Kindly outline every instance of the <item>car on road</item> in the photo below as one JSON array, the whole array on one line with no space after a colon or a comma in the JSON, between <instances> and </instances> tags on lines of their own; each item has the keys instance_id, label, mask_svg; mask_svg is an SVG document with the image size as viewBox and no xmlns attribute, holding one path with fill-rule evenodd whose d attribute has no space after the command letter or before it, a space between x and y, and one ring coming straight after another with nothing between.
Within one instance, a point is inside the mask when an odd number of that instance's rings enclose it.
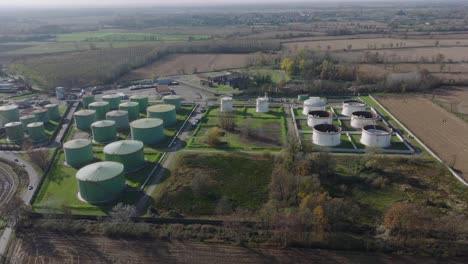
<instances>
[{"instance_id":1,"label":"car on road","mask_svg":"<svg viewBox=\"0 0 468 264\"><path fill-rule=\"evenodd\" d=\"M33 188L34 187L30 185L29 187L28 185L28 190L32 190Z\"/></svg>"},{"instance_id":2,"label":"car on road","mask_svg":"<svg viewBox=\"0 0 468 264\"><path fill-rule=\"evenodd\" d=\"M20 161L16 158L13 160L16 162Z\"/></svg>"},{"instance_id":3,"label":"car on road","mask_svg":"<svg viewBox=\"0 0 468 264\"><path fill-rule=\"evenodd\" d=\"M20 164L23 168L27 166L23 163L20 163Z\"/></svg>"}]
</instances>

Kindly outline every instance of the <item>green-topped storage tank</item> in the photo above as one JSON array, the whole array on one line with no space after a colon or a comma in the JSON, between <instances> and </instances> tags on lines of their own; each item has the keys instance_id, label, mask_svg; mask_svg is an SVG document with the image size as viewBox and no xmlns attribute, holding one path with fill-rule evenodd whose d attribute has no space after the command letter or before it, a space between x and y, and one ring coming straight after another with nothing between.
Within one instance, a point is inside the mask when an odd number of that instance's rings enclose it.
<instances>
[{"instance_id":1,"label":"green-topped storage tank","mask_svg":"<svg viewBox=\"0 0 468 264\"><path fill-rule=\"evenodd\" d=\"M91 103L95 102L95 98L94 95L84 95L82 98L82 103L84 108L88 108Z\"/></svg>"},{"instance_id":2,"label":"green-topped storage tank","mask_svg":"<svg viewBox=\"0 0 468 264\"><path fill-rule=\"evenodd\" d=\"M139 108L139 104L136 102L127 102L119 104L119 108L120 110L127 111L128 113L129 121L133 121L139 119L140 113Z\"/></svg>"},{"instance_id":3,"label":"green-topped storage tank","mask_svg":"<svg viewBox=\"0 0 468 264\"><path fill-rule=\"evenodd\" d=\"M132 122L130 125L131 129L131 135L133 140L137 140L141 141L145 144L150 145L156 144L162 141L165 137L164 132L164 128L162 119L152 118L144 118Z\"/></svg>"},{"instance_id":4,"label":"green-topped storage tank","mask_svg":"<svg viewBox=\"0 0 468 264\"><path fill-rule=\"evenodd\" d=\"M121 104L121 99L120 95L116 94L108 94L102 96L102 100L109 103L109 108L110 110L114 110L118 109L120 102Z\"/></svg>"},{"instance_id":5,"label":"green-topped storage tank","mask_svg":"<svg viewBox=\"0 0 468 264\"><path fill-rule=\"evenodd\" d=\"M59 106L56 104L48 104L44 106L46 107L45 108L48 112L48 116L50 120L59 120L61 116L60 117Z\"/></svg>"},{"instance_id":6,"label":"green-topped storage tank","mask_svg":"<svg viewBox=\"0 0 468 264\"><path fill-rule=\"evenodd\" d=\"M23 128L23 130L27 130L27 125L31 123L36 122L36 119L34 115L25 115L21 117L20 116L20 120L22 124Z\"/></svg>"},{"instance_id":7,"label":"green-topped storage tank","mask_svg":"<svg viewBox=\"0 0 468 264\"><path fill-rule=\"evenodd\" d=\"M150 118L158 118L163 120L164 124L165 127L169 127L175 124L176 120L176 113L175 106L173 105L161 104L159 105L154 105L147 108L147 117Z\"/></svg>"},{"instance_id":8,"label":"green-topped storage tank","mask_svg":"<svg viewBox=\"0 0 468 264\"><path fill-rule=\"evenodd\" d=\"M84 201L89 203L96 204L110 202L115 200L125 191L125 184L124 167L122 164L115 162L105 161L103 162L99 162L88 165L80 169L76 174L76 178L78 182L79 192L79 198Z\"/></svg>"},{"instance_id":9,"label":"green-topped storage tank","mask_svg":"<svg viewBox=\"0 0 468 264\"><path fill-rule=\"evenodd\" d=\"M81 130L86 132L91 130L91 124L95 122L96 122L96 111L94 110L82 110L74 113L75 124L76 124L77 129Z\"/></svg>"},{"instance_id":10,"label":"green-topped storage tank","mask_svg":"<svg viewBox=\"0 0 468 264\"><path fill-rule=\"evenodd\" d=\"M144 146L142 142L133 140L121 140L109 144L105 146L103 150L106 161L113 161L118 162L124 165L124 172L131 172L136 171L140 169L145 166L144 154L143 150Z\"/></svg>"},{"instance_id":11,"label":"green-topped storage tank","mask_svg":"<svg viewBox=\"0 0 468 264\"><path fill-rule=\"evenodd\" d=\"M7 139L12 142L16 142L20 141L24 139L24 131L21 122L10 122L5 125L6 135L7 135Z\"/></svg>"},{"instance_id":12,"label":"green-topped storage tank","mask_svg":"<svg viewBox=\"0 0 468 264\"><path fill-rule=\"evenodd\" d=\"M47 140L47 135L45 131L44 124L41 122L34 122L27 125L28 133L30 138L33 143L38 143Z\"/></svg>"},{"instance_id":13,"label":"green-topped storage tank","mask_svg":"<svg viewBox=\"0 0 468 264\"><path fill-rule=\"evenodd\" d=\"M108 120L112 120L116 122L116 129L119 131L128 130L129 126L129 118L128 113L127 111L119 110L113 110L115 111L111 111L106 114L106 119Z\"/></svg>"},{"instance_id":14,"label":"green-topped storage tank","mask_svg":"<svg viewBox=\"0 0 468 264\"><path fill-rule=\"evenodd\" d=\"M130 101L133 102L135 102L139 104L139 109L140 113L146 113L146 110L148 106L148 96L142 95L134 95L130 97Z\"/></svg>"},{"instance_id":15,"label":"green-topped storage tank","mask_svg":"<svg viewBox=\"0 0 468 264\"><path fill-rule=\"evenodd\" d=\"M109 120L101 120L103 121L98 121L93 123L91 126L92 133L93 137L93 141L100 144L105 144L114 141L116 138L116 128L115 121Z\"/></svg>"},{"instance_id":16,"label":"green-topped storage tank","mask_svg":"<svg viewBox=\"0 0 468 264\"><path fill-rule=\"evenodd\" d=\"M88 108L91 110L95 110L96 112L96 120L103 120L106 118L106 114L109 110L109 103L107 102L95 102L90 104L89 104Z\"/></svg>"},{"instance_id":17,"label":"green-topped storage tank","mask_svg":"<svg viewBox=\"0 0 468 264\"><path fill-rule=\"evenodd\" d=\"M0 107L0 126L2 126L2 127L6 124L11 122L15 122L19 121L20 116L19 114L19 110L17 105L6 105Z\"/></svg>"},{"instance_id":18,"label":"green-topped storage tank","mask_svg":"<svg viewBox=\"0 0 468 264\"><path fill-rule=\"evenodd\" d=\"M92 142L87 139L75 139L64 143L63 147L65 156L65 161L67 165L77 168L83 166L92 162L93 160L93 155Z\"/></svg>"},{"instance_id":19,"label":"green-topped storage tank","mask_svg":"<svg viewBox=\"0 0 468 264\"><path fill-rule=\"evenodd\" d=\"M182 100L181 96L177 95L166 95L168 96L164 96L163 99L164 104L168 104L173 105L177 108L175 109L178 110L181 108Z\"/></svg>"},{"instance_id":20,"label":"green-topped storage tank","mask_svg":"<svg viewBox=\"0 0 468 264\"><path fill-rule=\"evenodd\" d=\"M41 122L45 124L50 122L49 117L48 110L46 109L38 109L34 111L33 112L35 116L37 122Z\"/></svg>"}]
</instances>

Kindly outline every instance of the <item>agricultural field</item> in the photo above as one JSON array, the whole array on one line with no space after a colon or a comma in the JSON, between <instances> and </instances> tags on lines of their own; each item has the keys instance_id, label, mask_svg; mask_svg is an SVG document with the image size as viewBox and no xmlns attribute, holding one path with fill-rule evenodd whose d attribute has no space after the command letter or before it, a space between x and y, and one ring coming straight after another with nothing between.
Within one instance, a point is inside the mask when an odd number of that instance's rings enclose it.
<instances>
[{"instance_id":1,"label":"agricultural field","mask_svg":"<svg viewBox=\"0 0 468 264\"><path fill-rule=\"evenodd\" d=\"M209 108L195 131L193 136L189 144L189 148L200 149L209 148L239 150L260 150L265 149L280 150L284 142L286 134L286 116L283 108L270 108L270 113L257 113L254 107L234 107L233 113L236 126L233 131L222 131L223 135L221 138L221 143L215 147L207 144L205 135L209 129L218 126L221 114L219 107L214 108ZM243 131L249 127L256 136L249 136L243 135Z\"/></svg>"},{"instance_id":2,"label":"agricultural field","mask_svg":"<svg viewBox=\"0 0 468 264\"><path fill-rule=\"evenodd\" d=\"M385 107L444 161L450 166L460 173L466 179L468 179L468 136L468 124L449 112L433 103L428 99L421 96L413 95L406 95L402 96L394 95L382 95L377 97L378 101Z\"/></svg>"},{"instance_id":3,"label":"agricultural field","mask_svg":"<svg viewBox=\"0 0 468 264\"><path fill-rule=\"evenodd\" d=\"M455 114L459 117L468 122L468 88L464 87L459 88L445 89L436 90L433 94L430 99L435 103L439 105L448 111ZM429 95L425 97L429 98Z\"/></svg>"},{"instance_id":4,"label":"agricultural field","mask_svg":"<svg viewBox=\"0 0 468 264\"><path fill-rule=\"evenodd\" d=\"M217 54L179 54L167 56L161 60L149 65L133 70L122 77L121 80L126 80L145 79L163 76L167 76L183 74L190 74L200 72L206 72L242 68L247 66L249 59L254 55L248 54L224 54L221 53Z\"/></svg>"},{"instance_id":5,"label":"agricultural field","mask_svg":"<svg viewBox=\"0 0 468 264\"><path fill-rule=\"evenodd\" d=\"M209 35L196 35L166 34L150 34L146 33L126 32L78 32L76 33L64 34L60 34L55 37L56 41L61 42L74 42L78 41L93 42L119 42L142 41L176 41L199 40L206 40L212 37Z\"/></svg>"}]
</instances>

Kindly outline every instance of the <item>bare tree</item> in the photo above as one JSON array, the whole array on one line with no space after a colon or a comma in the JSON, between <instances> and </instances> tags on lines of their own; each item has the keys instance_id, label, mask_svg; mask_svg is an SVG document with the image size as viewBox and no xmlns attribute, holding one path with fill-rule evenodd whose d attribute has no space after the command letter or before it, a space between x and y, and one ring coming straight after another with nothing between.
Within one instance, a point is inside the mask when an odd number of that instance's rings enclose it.
<instances>
[{"instance_id":1,"label":"bare tree","mask_svg":"<svg viewBox=\"0 0 468 264\"><path fill-rule=\"evenodd\" d=\"M221 128L229 131L233 131L236 127L235 117L233 114L229 113L221 113L219 117L218 118L218 124Z\"/></svg>"},{"instance_id":2,"label":"bare tree","mask_svg":"<svg viewBox=\"0 0 468 264\"><path fill-rule=\"evenodd\" d=\"M126 223L131 222L131 218L136 216L136 207L132 205L125 205L121 203L118 203L117 205L113 207L111 212L109 214L113 222Z\"/></svg>"}]
</instances>

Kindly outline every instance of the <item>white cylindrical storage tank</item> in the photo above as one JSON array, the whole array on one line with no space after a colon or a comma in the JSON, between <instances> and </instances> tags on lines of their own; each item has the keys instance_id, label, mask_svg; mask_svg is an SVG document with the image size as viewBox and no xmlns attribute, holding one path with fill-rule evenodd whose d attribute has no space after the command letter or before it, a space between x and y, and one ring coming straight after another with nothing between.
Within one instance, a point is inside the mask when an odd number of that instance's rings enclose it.
<instances>
[{"instance_id":1,"label":"white cylindrical storage tank","mask_svg":"<svg viewBox=\"0 0 468 264\"><path fill-rule=\"evenodd\" d=\"M357 111L352 113L351 120L351 126L355 128L362 128L367 125L376 125L378 118L377 114L367 111Z\"/></svg>"},{"instance_id":2,"label":"white cylindrical storage tank","mask_svg":"<svg viewBox=\"0 0 468 264\"><path fill-rule=\"evenodd\" d=\"M370 147L378 147L385 148L390 146L391 144L391 139L393 131L391 128L383 126L377 125L367 125L362 128L361 140L359 141L364 145Z\"/></svg>"},{"instance_id":3,"label":"white cylindrical storage tank","mask_svg":"<svg viewBox=\"0 0 468 264\"><path fill-rule=\"evenodd\" d=\"M220 111L223 112L232 112L233 110L233 99L230 97L224 97L222 98L221 99L221 106Z\"/></svg>"},{"instance_id":4,"label":"white cylindrical storage tank","mask_svg":"<svg viewBox=\"0 0 468 264\"><path fill-rule=\"evenodd\" d=\"M256 103L256 112L261 113L268 113L269 111L269 99L267 97L263 97L261 98L257 98Z\"/></svg>"},{"instance_id":5,"label":"white cylindrical storage tank","mask_svg":"<svg viewBox=\"0 0 468 264\"><path fill-rule=\"evenodd\" d=\"M367 106L364 102L357 100L352 99L350 100L345 100L343 103L341 114L347 116L351 116L353 112L362 111L366 111L367 107Z\"/></svg>"},{"instance_id":6,"label":"white cylindrical storage tank","mask_svg":"<svg viewBox=\"0 0 468 264\"><path fill-rule=\"evenodd\" d=\"M341 127L335 125L329 124L319 124L321 125L316 125L313 130L312 140L313 144L321 146L331 147L336 146L341 144L341 131L342 131Z\"/></svg>"},{"instance_id":7,"label":"white cylindrical storage tank","mask_svg":"<svg viewBox=\"0 0 468 264\"><path fill-rule=\"evenodd\" d=\"M64 87L56 87L55 91L56 95L56 98L59 100L64 100L65 98L65 91Z\"/></svg>"},{"instance_id":8,"label":"white cylindrical storage tank","mask_svg":"<svg viewBox=\"0 0 468 264\"><path fill-rule=\"evenodd\" d=\"M327 104L325 100L324 100L319 97L310 97L310 98L304 101L303 110L303 114L307 116L310 111L314 111L325 110Z\"/></svg>"},{"instance_id":9,"label":"white cylindrical storage tank","mask_svg":"<svg viewBox=\"0 0 468 264\"><path fill-rule=\"evenodd\" d=\"M327 111L319 110L317 111L309 111L308 116L307 122L308 126L313 128L314 126L322 124L332 124L333 122L333 114Z\"/></svg>"}]
</instances>

